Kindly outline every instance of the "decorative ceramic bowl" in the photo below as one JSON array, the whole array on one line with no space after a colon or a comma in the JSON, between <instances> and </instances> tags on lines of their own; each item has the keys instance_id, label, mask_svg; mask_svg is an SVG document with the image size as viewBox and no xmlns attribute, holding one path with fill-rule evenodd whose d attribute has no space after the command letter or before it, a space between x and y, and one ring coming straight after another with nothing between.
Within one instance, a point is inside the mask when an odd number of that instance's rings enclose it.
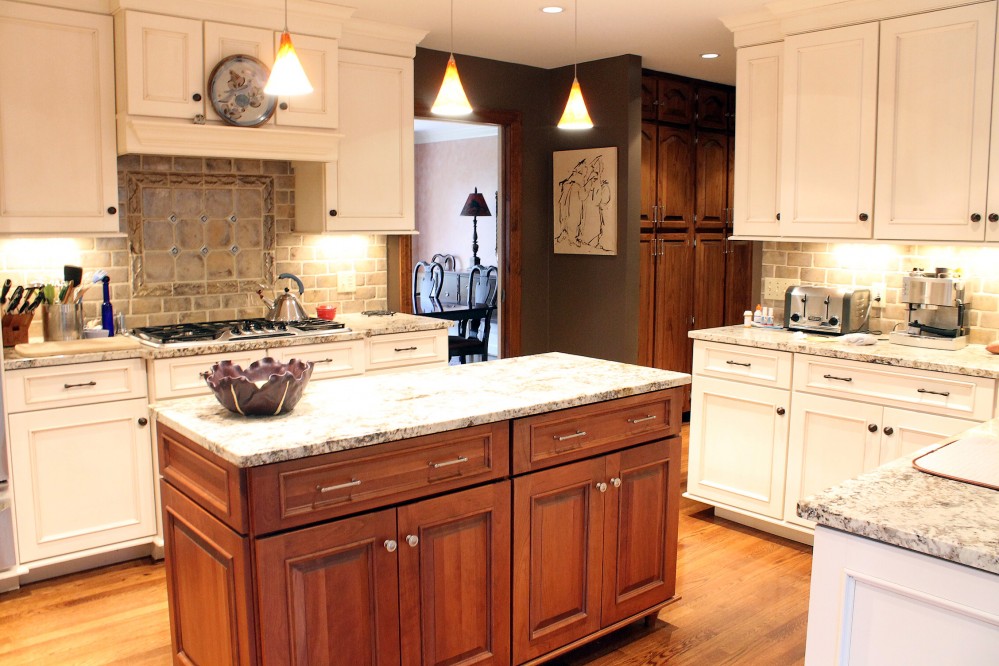
<instances>
[{"instance_id":1,"label":"decorative ceramic bowl","mask_svg":"<svg viewBox=\"0 0 999 666\"><path fill-rule=\"evenodd\" d=\"M269 357L254 362L245 370L227 360L214 364L210 372L203 373L206 381L221 404L232 412L247 416L270 416L290 412L301 398L313 371L313 362L294 359L284 363Z\"/></svg>"}]
</instances>

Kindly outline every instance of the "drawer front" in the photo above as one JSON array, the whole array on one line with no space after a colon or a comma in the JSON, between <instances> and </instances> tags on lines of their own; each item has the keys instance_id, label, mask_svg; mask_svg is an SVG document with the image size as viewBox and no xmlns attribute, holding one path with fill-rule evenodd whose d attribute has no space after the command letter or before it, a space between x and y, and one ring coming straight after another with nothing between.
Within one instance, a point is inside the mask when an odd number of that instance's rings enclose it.
<instances>
[{"instance_id":1,"label":"drawer front","mask_svg":"<svg viewBox=\"0 0 999 666\"><path fill-rule=\"evenodd\" d=\"M793 359L793 353L736 345L699 341L694 342L693 372L696 374L736 380L760 385L786 389L790 388Z\"/></svg>"},{"instance_id":2,"label":"drawer front","mask_svg":"<svg viewBox=\"0 0 999 666\"><path fill-rule=\"evenodd\" d=\"M448 363L447 329L439 329L432 331L373 336L367 339L367 369L380 369L432 363Z\"/></svg>"},{"instance_id":3,"label":"drawer front","mask_svg":"<svg viewBox=\"0 0 999 666\"><path fill-rule=\"evenodd\" d=\"M798 391L856 399L883 405L902 407L921 412L951 416L980 421L991 420L995 401L996 381L992 379L938 372L886 366L860 362L798 354L795 359L794 388Z\"/></svg>"},{"instance_id":4,"label":"drawer front","mask_svg":"<svg viewBox=\"0 0 999 666\"><path fill-rule=\"evenodd\" d=\"M364 370L364 340L353 340L344 342L304 345L276 348L269 350L272 357L285 362L291 359L310 361L314 364L311 381L362 374Z\"/></svg>"},{"instance_id":5,"label":"drawer front","mask_svg":"<svg viewBox=\"0 0 999 666\"><path fill-rule=\"evenodd\" d=\"M515 474L547 467L617 449L678 434L680 429L683 388L678 388L557 411L516 420L513 429L513 470Z\"/></svg>"},{"instance_id":6,"label":"drawer front","mask_svg":"<svg viewBox=\"0 0 999 666\"><path fill-rule=\"evenodd\" d=\"M253 532L261 534L340 516L506 476L509 468L509 423L504 421L496 423L367 447L313 458L250 469L251 517Z\"/></svg>"},{"instance_id":7,"label":"drawer front","mask_svg":"<svg viewBox=\"0 0 999 666\"><path fill-rule=\"evenodd\" d=\"M147 396L145 362L141 359L127 359L123 360L14 370L6 373L6 387L9 413L41 409L79 405L142 397Z\"/></svg>"},{"instance_id":8,"label":"drawer front","mask_svg":"<svg viewBox=\"0 0 999 666\"><path fill-rule=\"evenodd\" d=\"M203 355L166 359L158 359L153 362L153 385L155 392L154 400L159 400L171 398L211 394L210 390L201 374L211 370L213 364L226 359L245 368L253 362L259 360L267 355L266 349L248 351Z\"/></svg>"}]
</instances>

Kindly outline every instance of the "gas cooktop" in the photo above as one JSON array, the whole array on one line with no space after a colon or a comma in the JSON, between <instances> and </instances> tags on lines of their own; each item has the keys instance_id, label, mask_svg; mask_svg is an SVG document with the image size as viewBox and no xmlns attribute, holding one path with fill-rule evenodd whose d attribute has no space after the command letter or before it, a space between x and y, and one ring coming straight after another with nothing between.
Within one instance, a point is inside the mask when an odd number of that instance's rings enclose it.
<instances>
[{"instance_id":1,"label":"gas cooktop","mask_svg":"<svg viewBox=\"0 0 999 666\"><path fill-rule=\"evenodd\" d=\"M311 318L294 322L274 322L260 318L256 318L135 328L131 334L144 344L157 347L178 346L197 346L215 343L248 340L314 336L335 333L350 332L343 323L323 319Z\"/></svg>"}]
</instances>

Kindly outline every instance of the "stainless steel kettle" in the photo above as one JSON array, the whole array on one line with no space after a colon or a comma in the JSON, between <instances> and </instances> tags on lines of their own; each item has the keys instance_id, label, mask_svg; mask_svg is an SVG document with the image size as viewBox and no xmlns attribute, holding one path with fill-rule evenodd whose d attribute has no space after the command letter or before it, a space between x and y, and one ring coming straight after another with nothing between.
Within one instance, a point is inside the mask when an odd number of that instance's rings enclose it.
<instances>
[{"instance_id":1,"label":"stainless steel kettle","mask_svg":"<svg viewBox=\"0 0 999 666\"><path fill-rule=\"evenodd\" d=\"M298 297L299 296L304 295L304 285L298 276L288 273L283 273L278 276L277 280L286 279L294 280L298 287L298 296L292 293L288 287L284 287L284 293L279 294L273 301L265 297L262 290L258 290L257 293L266 305L270 308L265 317L268 321L289 322L295 322L304 320L309 318Z\"/></svg>"}]
</instances>

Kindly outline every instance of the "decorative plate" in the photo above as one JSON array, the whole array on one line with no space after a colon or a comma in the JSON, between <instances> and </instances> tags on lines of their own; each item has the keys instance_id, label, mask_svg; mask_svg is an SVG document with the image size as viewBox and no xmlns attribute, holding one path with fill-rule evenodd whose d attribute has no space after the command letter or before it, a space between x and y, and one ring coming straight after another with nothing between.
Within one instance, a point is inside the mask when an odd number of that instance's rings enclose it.
<instances>
[{"instance_id":1,"label":"decorative plate","mask_svg":"<svg viewBox=\"0 0 999 666\"><path fill-rule=\"evenodd\" d=\"M274 113L277 100L275 96L265 94L263 90L270 73L268 67L261 61L251 56L241 54L226 57L217 64L210 75L208 91L213 109L223 121L234 126L247 127L254 127L265 123Z\"/></svg>"}]
</instances>

